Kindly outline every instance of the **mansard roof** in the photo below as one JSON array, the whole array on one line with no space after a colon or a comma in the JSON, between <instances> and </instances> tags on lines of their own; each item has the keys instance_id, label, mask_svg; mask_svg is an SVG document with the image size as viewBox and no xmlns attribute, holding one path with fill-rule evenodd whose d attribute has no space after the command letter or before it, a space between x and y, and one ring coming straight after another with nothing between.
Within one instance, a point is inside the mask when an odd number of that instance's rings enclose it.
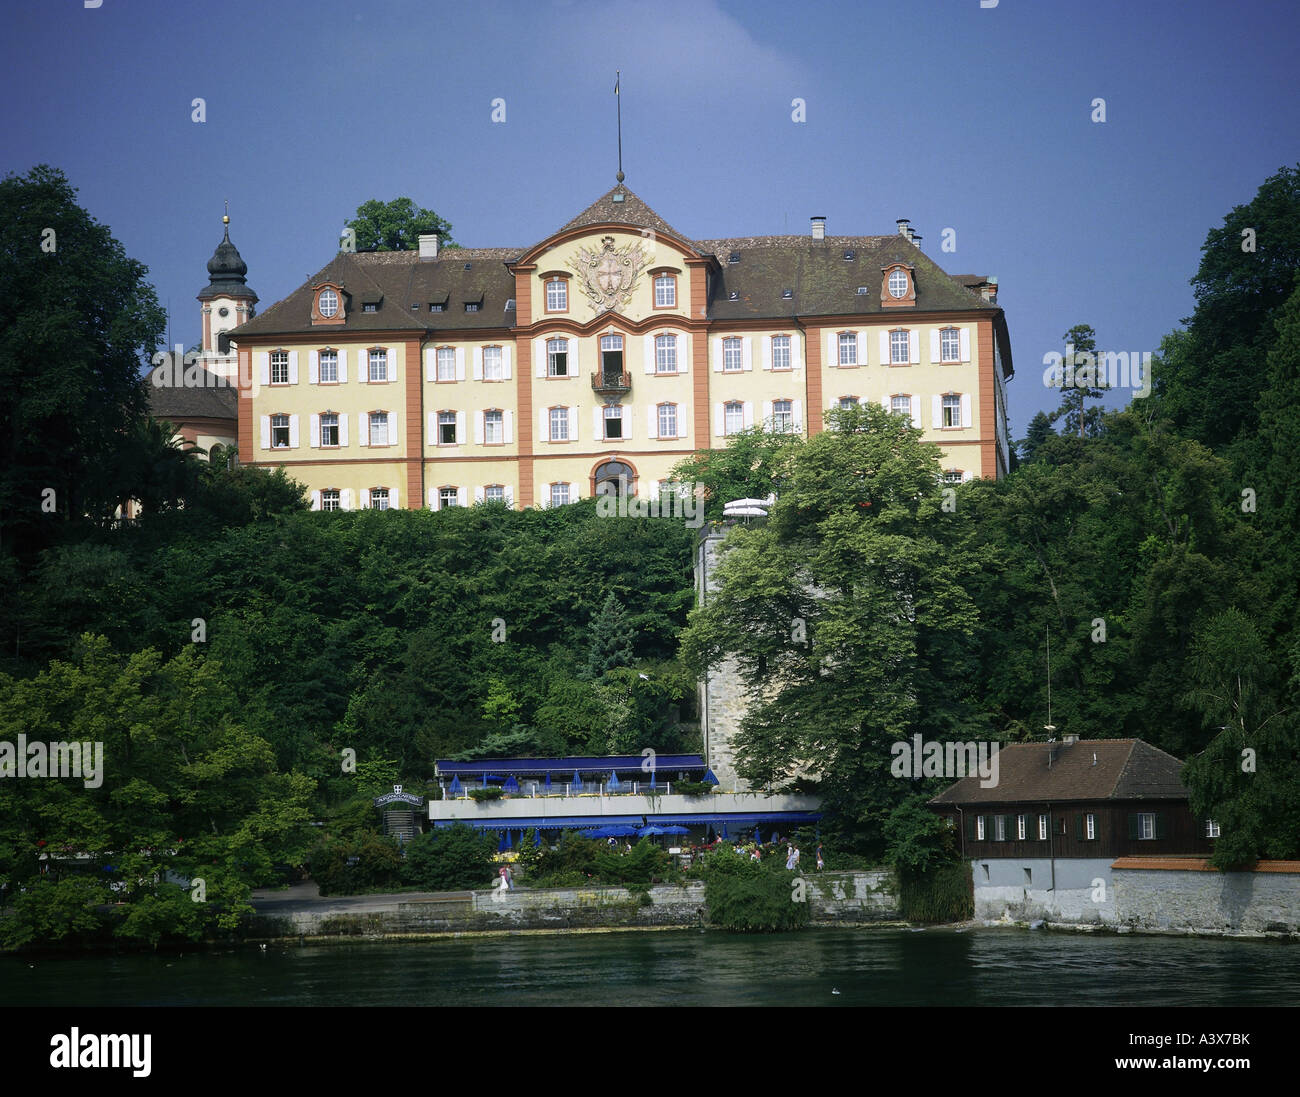
<instances>
[{"instance_id":1,"label":"mansard roof","mask_svg":"<svg viewBox=\"0 0 1300 1097\"><path fill-rule=\"evenodd\" d=\"M1076 801L1186 800L1190 794L1180 779L1184 762L1139 739L1118 739L1005 745L998 751L998 785L982 788L979 776L962 778L928 802L932 805L1038 803Z\"/></svg>"}]
</instances>

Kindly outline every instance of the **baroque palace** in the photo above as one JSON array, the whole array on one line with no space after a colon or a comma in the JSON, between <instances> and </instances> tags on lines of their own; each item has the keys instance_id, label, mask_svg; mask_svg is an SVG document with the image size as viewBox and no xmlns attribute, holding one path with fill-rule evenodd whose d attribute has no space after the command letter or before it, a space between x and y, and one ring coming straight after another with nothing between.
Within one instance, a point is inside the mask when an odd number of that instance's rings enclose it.
<instances>
[{"instance_id":1,"label":"baroque palace","mask_svg":"<svg viewBox=\"0 0 1300 1097\"><path fill-rule=\"evenodd\" d=\"M946 480L1000 477L1010 463L1004 383L1013 375L1009 337L994 278L948 275L921 251L907 221L885 236L830 236L821 217L813 217L809 234L692 240L672 228L621 182L567 224L532 247L512 249L439 248L437 236L421 237L419 251L340 254L293 294L220 336L238 356L219 356L238 381L238 453L246 463L281 467L308 486L314 509L448 507L495 500L517 507L560 505L607 490L655 495L675 463L696 450L725 447L728 436L755 425L809 435L823 429L825 409L868 400L908 416L939 449ZM218 335L205 312L205 350Z\"/></svg>"}]
</instances>

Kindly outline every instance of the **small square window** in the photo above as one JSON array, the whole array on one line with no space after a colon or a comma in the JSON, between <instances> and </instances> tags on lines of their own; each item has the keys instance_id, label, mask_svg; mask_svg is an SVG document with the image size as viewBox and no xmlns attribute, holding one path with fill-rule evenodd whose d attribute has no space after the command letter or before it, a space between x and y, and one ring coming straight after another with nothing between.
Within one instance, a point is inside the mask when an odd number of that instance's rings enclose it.
<instances>
[{"instance_id":1,"label":"small square window","mask_svg":"<svg viewBox=\"0 0 1300 1097\"><path fill-rule=\"evenodd\" d=\"M782 298L788 300L793 298L793 293L792 289L785 289L782 294Z\"/></svg>"},{"instance_id":2,"label":"small square window","mask_svg":"<svg viewBox=\"0 0 1300 1097\"><path fill-rule=\"evenodd\" d=\"M379 310L377 304L371 303L363 303L363 312L368 313L375 313Z\"/></svg>"},{"instance_id":3,"label":"small square window","mask_svg":"<svg viewBox=\"0 0 1300 1097\"><path fill-rule=\"evenodd\" d=\"M728 261L729 264L735 264L740 262L741 258L740 253L734 251L729 254Z\"/></svg>"},{"instance_id":4,"label":"small square window","mask_svg":"<svg viewBox=\"0 0 1300 1097\"><path fill-rule=\"evenodd\" d=\"M468 313L475 313L480 311L480 304L477 302L465 302L465 311Z\"/></svg>"},{"instance_id":5,"label":"small square window","mask_svg":"<svg viewBox=\"0 0 1300 1097\"><path fill-rule=\"evenodd\" d=\"M430 312L439 313L444 311L444 303L440 302L434 302L429 305Z\"/></svg>"},{"instance_id":6,"label":"small square window","mask_svg":"<svg viewBox=\"0 0 1300 1097\"><path fill-rule=\"evenodd\" d=\"M338 489L324 489L321 493L321 509L324 511L338 511L340 508L340 493Z\"/></svg>"}]
</instances>

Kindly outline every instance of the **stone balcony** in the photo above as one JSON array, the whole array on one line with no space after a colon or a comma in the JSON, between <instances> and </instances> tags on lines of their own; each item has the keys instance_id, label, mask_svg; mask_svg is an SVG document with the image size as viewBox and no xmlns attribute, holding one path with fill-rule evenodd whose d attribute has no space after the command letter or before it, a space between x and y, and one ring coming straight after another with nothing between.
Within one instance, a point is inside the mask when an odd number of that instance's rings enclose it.
<instances>
[{"instance_id":1,"label":"stone balcony","mask_svg":"<svg viewBox=\"0 0 1300 1097\"><path fill-rule=\"evenodd\" d=\"M616 398L626 395L632 387L632 378L630 373L606 373L602 371L591 373L591 384L594 392L607 398Z\"/></svg>"}]
</instances>

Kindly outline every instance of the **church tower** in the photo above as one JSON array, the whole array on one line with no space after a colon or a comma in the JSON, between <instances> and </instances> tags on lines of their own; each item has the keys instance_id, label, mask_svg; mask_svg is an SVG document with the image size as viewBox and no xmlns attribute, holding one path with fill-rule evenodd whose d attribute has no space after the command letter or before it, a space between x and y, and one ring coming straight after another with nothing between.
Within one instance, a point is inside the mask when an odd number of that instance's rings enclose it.
<instances>
[{"instance_id":1,"label":"church tower","mask_svg":"<svg viewBox=\"0 0 1300 1097\"><path fill-rule=\"evenodd\" d=\"M206 369L233 382L237 371L237 356L228 349L222 354L218 337L253 318L258 297L246 284L247 266L229 237L229 214L223 216L224 234L207 266L210 278L209 284L197 295L202 311L201 361Z\"/></svg>"}]
</instances>

